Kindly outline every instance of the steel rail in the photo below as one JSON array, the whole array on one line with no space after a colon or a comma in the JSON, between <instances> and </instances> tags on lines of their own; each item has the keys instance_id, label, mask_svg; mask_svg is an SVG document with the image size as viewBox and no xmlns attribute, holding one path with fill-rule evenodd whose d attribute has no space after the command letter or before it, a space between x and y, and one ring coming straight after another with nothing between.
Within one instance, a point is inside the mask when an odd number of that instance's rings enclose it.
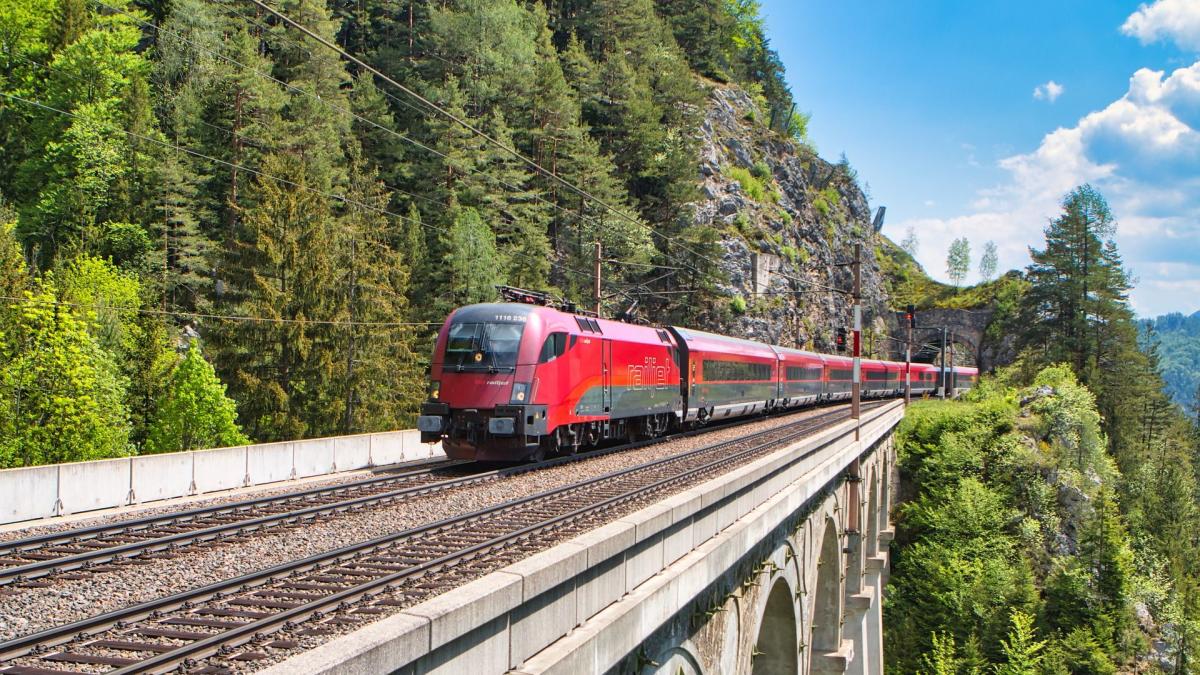
<instances>
[{"instance_id":1,"label":"steel rail","mask_svg":"<svg viewBox=\"0 0 1200 675\"><path fill-rule=\"evenodd\" d=\"M234 521L217 520L214 525L148 537L76 553L71 553L0 568L0 587L73 571L85 572L95 566L118 562L153 553L177 551L181 547L239 535L341 512L446 490L486 481L701 434L721 428L728 428L761 421L761 417L755 416L676 433L551 459L542 462L500 468L452 478L332 501L319 501L312 506L280 511L270 510L296 502L312 501L345 493L350 494L390 484L401 484L431 476L436 470L453 469L472 470L480 464L467 461L442 461L419 469L330 486L323 486L263 498L251 499L52 533L0 543L0 557L39 555L58 547L70 547L111 537L120 538L150 534L154 529L198 524L203 519L244 516ZM255 517L253 512L267 510L267 514ZM783 418L803 410L783 412Z\"/></svg>"},{"instance_id":2,"label":"steel rail","mask_svg":"<svg viewBox=\"0 0 1200 675\"><path fill-rule=\"evenodd\" d=\"M374 484L402 479L440 469L469 463L464 461L442 460L416 470L399 472L331 486L323 486L276 495L265 498L255 498L179 511L67 530L0 542L0 556L20 553L50 546L77 543L111 534L127 534L152 527L192 521L199 517L232 513L242 510L303 499L308 497L369 486ZM269 484L255 487L269 488ZM38 523L30 523L33 528Z\"/></svg>"},{"instance_id":3,"label":"steel rail","mask_svg":"<svg viewBox=\"0 0 1200 675\"><path fill-rule=\"evenodd\" d=\"M242 576L57 627L0 644L0 660L10 660L79 639L86 639L115 626L119 627L180 608L189 609L206 600L220 600L232 594L244 593L305 572L341 565L418 538L451 530L461 531L463 525L538 502L548 502L638 473L646 473L708 454L720 454L711 460L596 502L398 571L204 638L128 666L116 672L162 671L190 659L202 658L295 623L318 612L379 593L400 582L512 542L658 490L671 483L685 481L808 434L847 418L845 410L835 410L760 432L609 473L584 481L345 547ZM721 452L749 442L752 446L729 455Z\"/></svg>"}]
</instances>

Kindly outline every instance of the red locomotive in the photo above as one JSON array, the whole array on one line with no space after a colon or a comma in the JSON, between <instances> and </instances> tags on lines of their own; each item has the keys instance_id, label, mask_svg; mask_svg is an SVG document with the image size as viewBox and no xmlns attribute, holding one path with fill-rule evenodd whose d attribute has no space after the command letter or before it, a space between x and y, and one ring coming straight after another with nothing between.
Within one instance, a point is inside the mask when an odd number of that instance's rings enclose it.
<instances>
[{"instance_id":1,"label":"red locomotive","mask_svg":"<svg viewBox=\"0 0 1200 675\"><path fill-rule=\"evenodd\" d=\"M441 441L448 457L492 461L536 460L555 452L575 452L610 439L648 439L685 426L850 398L854 364L850 358L802 351L673 326L659 328L591 317L522 302L469 305L453 312L441 328L432 359L429 397L417 422L423 443ZM903 395L905 380L903 363L862 359L862 396L867 399ZM940 368L925 364L911 365L913 395L936 393L940 385ZM951 393L971 388L978 377L976 368L948 368L948 386Z\"/></svg>"}]
</instances>

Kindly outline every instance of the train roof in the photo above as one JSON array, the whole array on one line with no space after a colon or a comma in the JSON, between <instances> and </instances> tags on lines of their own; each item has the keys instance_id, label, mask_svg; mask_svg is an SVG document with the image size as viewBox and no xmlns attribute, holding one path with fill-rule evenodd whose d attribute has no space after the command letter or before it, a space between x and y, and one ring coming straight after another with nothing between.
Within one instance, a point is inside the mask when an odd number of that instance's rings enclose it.
<instances>
[{"instance_id":1,"label":"train roof","mask_svg":"<svg viewBox=\"0 0 1200 675\"><path fill-rule=\"evenodd\" d=\"M717 352L777 360L777 353L770 345L750 340L720 335L697 330L672 326L672 330L676 331L686 342L689 350Z\"/></svg>"}]
</instances>

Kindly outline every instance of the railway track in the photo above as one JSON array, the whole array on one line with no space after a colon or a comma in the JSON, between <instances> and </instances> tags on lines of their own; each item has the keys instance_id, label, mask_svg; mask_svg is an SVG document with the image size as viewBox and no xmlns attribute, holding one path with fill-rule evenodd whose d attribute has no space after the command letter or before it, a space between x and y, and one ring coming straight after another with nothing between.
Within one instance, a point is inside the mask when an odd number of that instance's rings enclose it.
<instances>
[{"instance_id":1,"label":"railway track","mask_svg":"<svg viewBox=\"0 0 1200 675\"><path fill-rule=\"evenodd\" d=\"M560 540L592 528L616 514L650 503L850 417L846 409L837 409L737 439L718 443L468 513L37 633L0 644L0 673L15 675L49 675L84 671L61 669L86 667L87 672L137 673L182 670L198 673L231 672L237 664L272 658L262 650L297 650L303 637L334 632L338 624L355 623L414 604L455 582L477 577Z\"/></svg>"},{"instance_id":2,"label":"railway track","mask_svg":"<svg viewBox=\"0 0 1200 675\"><path fill-rule=\"evenodd\" d=\"M712 431L710 427L534 463L490 470L474 462L446 460L416 469L340 484L239 501L0 542L0 585L43 586L51 584L51 578L73 580L110 570L129 561L183 555L185 547L252 534L270 528L296 525L354 510L451 489L557 465ZM721 426L734 426L755 422L762 418L749 418Z\"/></svg>"}]
</instances>

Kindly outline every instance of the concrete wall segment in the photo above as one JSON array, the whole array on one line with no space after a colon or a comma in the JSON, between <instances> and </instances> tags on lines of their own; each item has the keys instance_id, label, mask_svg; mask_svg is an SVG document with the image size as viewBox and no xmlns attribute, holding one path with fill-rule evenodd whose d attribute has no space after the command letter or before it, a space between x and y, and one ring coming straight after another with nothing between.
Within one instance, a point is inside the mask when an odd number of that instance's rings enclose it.
<instances>
[{"instance_id":1,"label":"concrete wall segment","mask_svg":"<svg viewBox=\"0 0 1200 675\"><path fill-rule=\"evenodd\" d=\"M59 498L58 489L58 481L60 465L0 470L0 523L15 522L55 515Z\"/></svg>"},{"instance_id":2,"label":"concrete wall segment","mask_svg":"<svg viewBox=\"0 0 1200 675\"><path fill-rule=\"evenodd\" d=\"M373 466L382 466L397 463L404 461L404 437L403 432L387 432L371 434L368 442Z\"/></svg>"},{"instance_id":3,"label":"concrete wall segment","mask_svg":"<svg viewBox=\"0 0 1200 675\"><path fill-rule=\"evenodd\" d=\"M334 447L334 458L333 463L337 472L367 468L372 465L371 446L371 435L359 435L338 437L331 439Z\"/></svg>"},{"instance_id":4,"label":"concrete wall segment","mask_svg":"<svg viewBox=\"0 0 1200 675\"><path fill-rule=\"evenodd\" d=\"M335 463L335 453L336 439L332 438L299 440L293 442L295 477L301 478L332 473L338 470Z\"/></svg>"},{"instance_id":5,"label":"concrete wall segment","mask_svg":"<svg viewBox=\"0 0 1200 675\"><path fill-rule=\"evenodd\" d=\"M251 483L255 485L269 483L286 480L293 477L293 451L291 442L278 442L280 443L260 444L247 446L247 464Z\"/></svg>"},{"instance_id":6,"label":"concrete wall segment","mask_svg":"<svg viewBox=\"0 0 1200 675\"><path fill-rule=\"evenodd\" d=\"M194 484L196 492L201 493L237 488L247 485L247 450L245 446L193 452L194 466Z\"/></svg>"},{"instance_id":7,"label":"concrete wall segment","mask_svg":"<svg viewBox=\"0 0 1200 675\"><path fill-rule=\"evenodd\" d=\"M430 644L434 650L511 611L522 603L522 576L501 571L473 581L429 600L404 612L411 615L428 619L431 625Z\"/></svg>"},{"instance_id":8,"label":"concrete wall segment","mask_svg":"<svg viewBox=\"0 0 1200 675\"><path fill-rule=\"evenodd\" d=\"M64 464L60 466L58 492L63 514L68 514L127 504L130 494L131 458L126 458Z\"/></svg>"},{"instance_id":9,"label":"concrete wall segment","mask_svg":"<svg viewBox=\"0 0 1200 675\"><path fill-rule=\"evenodd\" d=\"M186 453L166 453L155 455L144 455L131 458L132 466L132 493L134 502L146 502L172 498L189 493L192 484L193 466L193 455Z\"/></svg>"}]
</instances>

